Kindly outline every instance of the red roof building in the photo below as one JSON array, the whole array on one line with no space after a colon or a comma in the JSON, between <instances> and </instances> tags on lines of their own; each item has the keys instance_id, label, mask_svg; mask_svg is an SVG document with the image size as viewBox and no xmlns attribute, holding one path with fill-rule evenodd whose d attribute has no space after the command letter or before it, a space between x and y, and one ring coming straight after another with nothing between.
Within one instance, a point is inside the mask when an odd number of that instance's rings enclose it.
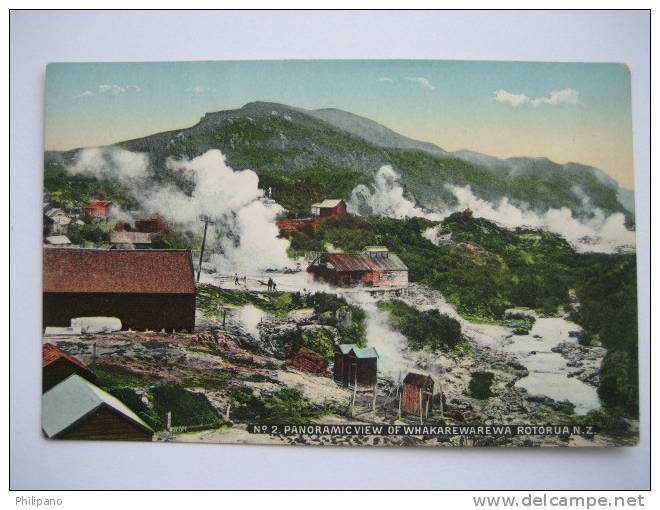
<instances>
[{"instance_id":1,"label":"red roof building","mask_svg":"<svg viewBox=\"0 0 660 510\"><path fill-rule=\"evenodd\" d=\"M135 229L137 232L154 233L164 233L169 232L169 226L165 220L163 219L161 215L157 213L148 219L141 219L135 221Z\"/></svg>"},{"instance_id":2,"label":"red roof building","mask_svg":"<svg viewBox=\"0 0 660 510\"><path fill-rule=\"evenodd\" d=\"M347 204L342 199L326 199L319 203L312 204L311 209L311 213L313 217L328 217L335 216L342 217L348 215L347 208Z\"/></svg>"},{"instance_id":3,"label":"red roof building","mask_svg":"<svg viewBox=\"0 0 660 510\"><path fill-rule=\"evenodd\" d=\"M43 326L68 326L73 317L107 316L120 318L124 329L147 330L193 330L195 318L195 287L192 260L190 251L170 250L121 250L46 249L43 254Z\"/></svg>"},{"instance_id":4,"label":"red roof building","mask_svg":"<svg viewBox=\"0 0 660 510\"><path fill-rule=\"evenodd\" d=\"M69 375L76 374L91 382L95 382L95 376L81 361L52 344L47 343L43 345L42 356L42 391L45 392L69 377Z\"/></svg>"},{"instance_id":5,"label":"red roof building","mask_svg":"<svg viewBox=\"0 0 660 510\"><path fill-rule=\"evenodd\" d=\"M337 253L325 253L318 256L310 265L307 270L317 279L339 286L401 287L406 287L408 283L408 269L398 256L389 252L386 247L367 247L361 254Z\"/></svg>"},{"instance_id":6,"label":"red roof building","mask_svg":"<svg viewBox=\"0 0 660 510\"><path fill-rule=\"evenodd\" d=\"M114 205L111 201L90 201L84 209L84 216L89 219L98 218L108 218L111 214L111 210Z\"/></svg>"}]
</instances>

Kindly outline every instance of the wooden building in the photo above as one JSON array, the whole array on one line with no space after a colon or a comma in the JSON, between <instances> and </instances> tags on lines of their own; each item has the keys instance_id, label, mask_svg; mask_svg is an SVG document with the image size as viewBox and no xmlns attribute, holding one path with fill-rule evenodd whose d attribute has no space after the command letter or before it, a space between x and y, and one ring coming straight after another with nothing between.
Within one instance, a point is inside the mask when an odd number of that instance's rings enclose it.
<instances>
[{"instance_id":1,"label":"wooden building","mask_svg":"<svg viewBox=\"0 0 660 510\"><path fill-rule=\"evenodd\" d=\"M84 216L88 219L92 219L97 218L106 219L110 217L115 206L111 201L99 200L89 202L83 209Z\"/></svg>"},{"instance_id":2,"label":"wooden building","mask_svg":"<svg viewBox=\"0 0 660 510\"><path fill-rule=\"evenodd\" d=\"M123 250L61 249L43 248L43 326L69 326L72 318L105 316L119 318L125 329L144 330L194 330L195 316L195 287L191 252L181 250Z\"/></svg>"},{"instance_id":3,"label":"wooden building","mask_svg":"<svg viewBox=\"0 0 660 510\"><path fill-rule=\"evenodd\" d=\"M154 431L138 416L121 401L78 375L74 374L44 393L42 399L42 429L47 438L68 439L143 441L151 441Z\"/></svg>"},{"instance_id":4,"label":"wooden building","mask_svg":"<svg viewBox=\"0 0 660 510\"><path fill-rule=\"evenodd\" d=\"M328 217L343 217L348 215L346 203L340 199L326 199L319 203L312 204L311 209L311 213L312 217L319 217L323 218Z\"/></svg>"},{"instance_id":5,"label":"wooden building","mask_svg":"<svg viewBox=\"0 0 660 510\"><path fill-rule=\"evenodd\" d=\"M83 362L74 357L52 344L47 343L43 345L42 354L42 391L45 392L52 388L72 375L76 374L91 382L95 382L96 378Z\"/></svg>"},{"instance_id":6,"label":"wooden building","mask_svg":"<svg viewBox=\"0 0 660 510\"><path fill-rule=\"evenodd\" d=\"M137 232L152 233L164 233L169 232L169 225L160 214L156 213L151 218L147 219L141 219L135 221L135 229Z\"/></svg>"},{"instance_id":7,"label":"wooden building","mask_svg":"<svg viewBox=\"0 0 660 510\"><path fill-rule=\"evenodd\" d=\"M401 395L401 411L410 414L426 418L432 412L434 381L430 376L409 372L403 380Z\"/></svg>"},{"instance_id":8,"label":"wooden building","mask_svg":"<svg viewBox=\"0 0 660 510\"><path fill-rule=\"evenodd\" d=\"M51 208L44 213L44 217L49 219L44 221L48 226L48 231L49 235L66 234L72 220L65 211L59 208Z\"/></svg>"},{"instance_id":9,"label":"wooden building","mask_svg":"<svg viewBox=\"0 0 660 510\"><path fill-rule=\"evenodd\" d=\"M125 249L147 249L151 247L151 234L142 232L137 232L122 230L117 231L113 231L108 234L108 241L112 244L114 248Z\"/></svg>"},{"instance_id":10,"label":"wooden building","mask_svg":"<svg viewBox=\"0 0 660 510\"><path fill-rule=\"evenodd\" d=\"M64 235L52 235L45 238L44 243L50 245L54 247L68 247L72 244L68 237Z\"/></svg>"},{"instance_id":11,"label":"wooden building","mask_svg":"<svg viewBox=\"0 0 660 510\"><path fill-rule=\"evenodd\" d=\"M361 254L337 253L322 253L308 266L307 271L313 275L315 279L338 286L355 286L405 288L408 284L408 268L396 254L392 253L385 247L366 247Z\"/></svg>"},{"instance_id":12,"label":"wooden building","mask_svg":"<svg viewBox=\"0 0 660 510\"><path fill-rule=\"evenodd\" d=\"M372 387L377 383L377 366L378 354L375 348L371 347L361 348L353 344L341 344L335 347L333 377L336 382L348 386L352 386L356 384L359 386Z\"/></svg>"},{"instance_id":13,"label":"wooden building","mask_svg":"<svg viewBox=\"0 0 660 510\"><path fill-rule=\"evenodd\" d=\"M328 367L329 363L327 359L315 352L303 346L301 347L287 357L286 364L294 368L303 372L311 373L316 375L329 376Z\"/></svg>"}]
</instances>

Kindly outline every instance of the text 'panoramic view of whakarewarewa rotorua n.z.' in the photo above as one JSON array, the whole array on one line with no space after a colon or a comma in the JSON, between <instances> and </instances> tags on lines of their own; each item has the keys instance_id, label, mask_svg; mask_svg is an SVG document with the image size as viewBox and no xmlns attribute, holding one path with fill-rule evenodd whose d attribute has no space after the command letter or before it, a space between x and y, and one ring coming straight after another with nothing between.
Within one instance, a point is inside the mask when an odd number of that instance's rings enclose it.
<instances>
[{"instance_id":1,"label":"text 'panoramic view of whakarewarewa rotorua n.z.'","mask_svg":"<svg viewBox=\"0 0 660 510\"><path fill-rule=\"evenodd\" d=\"M333 445L488 446L626 446L638 442L638 364L636 255L629 70L610 64L502 63L409 61L274 61L105 64L52 64L48 66L43 212L43 361L42 432L50 439ZM331 71L342 87L335 89L319 78ZM560 67L566 85L549 86Z\"/></svg>"}]
</instances>

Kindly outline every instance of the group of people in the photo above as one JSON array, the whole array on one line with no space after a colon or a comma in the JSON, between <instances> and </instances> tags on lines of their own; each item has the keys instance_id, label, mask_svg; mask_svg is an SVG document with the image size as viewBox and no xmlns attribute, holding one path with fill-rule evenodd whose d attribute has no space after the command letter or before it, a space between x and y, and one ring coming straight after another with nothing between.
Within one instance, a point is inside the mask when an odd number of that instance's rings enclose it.
<instances>
[{"instance_id":1,"label":"group of people","mask_svg":"<svg viewBox=\"0 0 660 510\"><path fill-rule=\"evenodd\" d=\"M247 290L247 276L240 277L238 273L234 273L234 282L235 286L240 286L241 282ZM267 283L268 291L277 292L277 285L273 279L269 276ZM259 283L264 284L260 280Z\"/></svg>"},{"instance_id":2,"label":"group of people","mask_svg":"<svg viewBox=\"0 0 660 510\"><path fill-rule=\"evenodd\" d=\"M273 279L269 277L267 284L268 288L269 291L273 291L274 293L277 289L275 288L277 287L276 284Z\"/></svg>"}]
</instances>

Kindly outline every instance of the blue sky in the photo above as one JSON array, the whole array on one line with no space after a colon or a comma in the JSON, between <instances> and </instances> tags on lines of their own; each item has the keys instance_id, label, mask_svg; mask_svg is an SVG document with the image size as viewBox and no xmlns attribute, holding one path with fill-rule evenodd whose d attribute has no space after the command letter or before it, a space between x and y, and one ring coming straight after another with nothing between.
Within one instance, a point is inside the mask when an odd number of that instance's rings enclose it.
<instances>
[{"instance_id":1,"label":"blue sky","mask_svg":"<svg viewBox=\"0 0 660 510\"><path fill-rule=\"evenodd\" d=\"M228 61L214 62L49 64L46 89L46 148L59 150L112 143L165 130L192 126L205 112L236 108L255 100L279 102L305 108L338 108L371 118L402 134L439 145L446 150L468 149L500 157L523 156L544 156L562 163L572 161L594 165L608 172L623 185L632 188L633 174L629 71L623 64L418 61Z\"/></svg>"}]
</instances>

